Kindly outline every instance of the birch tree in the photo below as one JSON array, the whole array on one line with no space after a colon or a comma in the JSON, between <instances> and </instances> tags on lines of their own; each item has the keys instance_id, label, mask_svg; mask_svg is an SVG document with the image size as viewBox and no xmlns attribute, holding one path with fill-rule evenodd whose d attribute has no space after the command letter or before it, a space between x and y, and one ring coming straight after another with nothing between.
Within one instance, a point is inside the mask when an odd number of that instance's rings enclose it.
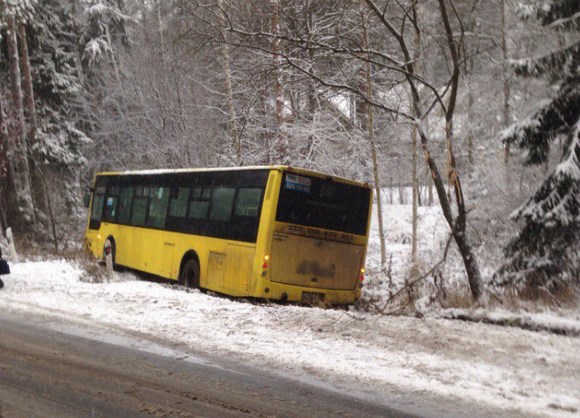
<instances>
[{"instance_id":1,"label":"birch tree","mask_svg":"<svg viewBox=\"0 0 580 418\"><path fill-rule=\"evenodd\" d=\"M223 40L221 47L222 60L225 79L225 85L226 97L228 105L229 121L229 127L231 134L232 147L235 151L236 164L242 164L242 155L241 144L238 132L235 107L233 95L232 82L230 67L230 61L229 46L227 40L227 33L225 29L227 24L227 17L222 0L217 0L218 11L221 25L220 30Z\"/></svg>"}]
</instances>

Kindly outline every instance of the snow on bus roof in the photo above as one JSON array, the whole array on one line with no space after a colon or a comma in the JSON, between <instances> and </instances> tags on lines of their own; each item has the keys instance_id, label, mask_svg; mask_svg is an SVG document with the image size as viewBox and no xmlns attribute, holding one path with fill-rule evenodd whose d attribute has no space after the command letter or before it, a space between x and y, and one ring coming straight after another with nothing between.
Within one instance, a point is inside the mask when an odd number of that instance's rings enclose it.
<instances>
[{"instance_id":1,"label":"snow on bus roof","mask_svg":"<svg viewBox=\"0 0 580 418\"><path fill-rule=\"evenodd\" d=\"M199 172L209 172L232 171L240 171L262 169L281 169L286 167L284 166L246 166L242 167L228 167L206 168L189 168L167 169L156 169L134 170L120 171L102 172L96 173L100 175L146 175L163 174L176 173Z\"/></svg>"}]
</instances>

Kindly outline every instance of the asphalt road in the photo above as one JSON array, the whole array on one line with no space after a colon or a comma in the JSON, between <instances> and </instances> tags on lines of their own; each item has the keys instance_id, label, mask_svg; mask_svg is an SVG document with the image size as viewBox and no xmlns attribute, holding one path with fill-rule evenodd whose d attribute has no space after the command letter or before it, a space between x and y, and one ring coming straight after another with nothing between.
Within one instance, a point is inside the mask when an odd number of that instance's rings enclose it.
<instances>
[{"instance_id":1,"label":"asphalt road","mask_svg":"<svg viewBox=\"0 0 580 418\"><path fill-rule=\"evenodd\" d=\"M51 320L35 321L12 314L0 313L0 418L25 417L125 417L161 416L165 417L294 416L347 416L356 417L387 416L411 416L400 411L301 382L249 367L230 368L227 361L223 364L185 361L177 356L158 355L101 341L60 332L47 325Z\"/></svg>"}]
</instances>

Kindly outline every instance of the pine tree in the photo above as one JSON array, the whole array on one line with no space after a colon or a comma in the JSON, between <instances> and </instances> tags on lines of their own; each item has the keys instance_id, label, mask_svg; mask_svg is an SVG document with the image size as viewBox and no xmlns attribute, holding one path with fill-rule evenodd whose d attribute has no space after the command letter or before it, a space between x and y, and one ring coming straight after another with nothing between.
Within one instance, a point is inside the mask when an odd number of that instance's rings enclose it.
<instances>
[{"instance_id":1,"label":"pine tree","mask_svg":"<svg viewBox=\"0 0 580 418\"><path fill-rule=\"evenodd\" d=\"M81 48L82 62L86 73L91 75L91 69L103 63L109 63L118 77L119 71L116 51L118 45L128 46L128 39L126 35L125 25L129 19L123 12L124 6L124 0L89 0L85 10L85 20L79 43Z\"/></svg>"},{"instance_id":2,"label":"pine tree","mask_svg":"<svg viewBox=\"0 0 580 418\"><path fill-rule=\"evenodd\" d=\"M84 89L81 82L79 67L76 62L78 38L78 29L73 17L73 11L58 0L39 0L35 7L34 20L29 24L30 44L30 56L36 101L38 124L37 140L32 149L44 171L58 172L63 182L61 190L68 191L63 194L68 215L75 214L80 206L78 193L74 193L77 173L86 162L82 154L82 146L90 141L83 131L82 123L86 118L84 114Z\"/></svg>"},{"instance_id":3,"label":"pine tree","mask_svg":"<svg viewBox=\"0 0 580 418\"><path fill-rule=\"evenodd\" d=\"M512 126L501 135L505 144L514 144L527 152L525 164L530 165L546 164L549 158L551 146L557 139L563 139L564 145L560 162L527 202L512 214L512 218L523 223L523 228L504 250L508 260L499 272L498 281L502 283L523 283L534 288L542 286L554 291L564 284L580 284L580 74L580 42L577 35L574 41L560 49L542 56L514 62L515 73L523 77L547 77L559 87L556 96L525 120ZM573 0L562 0L535 4L521 9L523 18L535 17L541 25L578 34L580 26L580 2Z\"/></svg>"},{"instance_id":4,"label":"pine tree","mask_svg":"<svg viewBox=\"0 0 580 418\"><path fill-rule=\"evenodd\" d=\"M30 172L28 165L28 146L25 134L25 122L23 110L23 99L21 79L20 59L17 36L18 22L29 18L32 10L31 2L27 1L17 2L11 2L0 0L0 38L5 40L1 45L5 49L0 50L0 88L4 88L11 100L7 103L6 114L1 116L2 145L1 164L5 169L5 186L0 189L0 205L4 206L2 213L8 219L4 221L15 227L28 227L35 224L35 217L34 204L30 188L31 184Z\"/></svg>"}]
</instances>

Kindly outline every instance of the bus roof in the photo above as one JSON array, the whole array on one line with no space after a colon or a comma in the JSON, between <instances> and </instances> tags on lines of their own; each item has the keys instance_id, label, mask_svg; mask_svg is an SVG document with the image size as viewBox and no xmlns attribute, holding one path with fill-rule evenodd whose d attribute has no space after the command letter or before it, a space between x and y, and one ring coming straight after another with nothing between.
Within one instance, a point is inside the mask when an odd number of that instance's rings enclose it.
<instances>
[{"instance_id":1,"label":"bus roof","mask_svg":"<svg viewBox=\"0 0 580 418\"><path fill-rule=\"evenodd\" d=\"M283 165L272 165L268 166L255 166L233 167L205 168L191 168L169 169L130 170L126 171L98 172L95 176L144 175L142 176L152 175L178 173L214 172L233 171L266 170L271 170L286 171L299 174L310 175L317 177L330 177L335 180L349 184L365 187L370 187L368 184L336 176L301 168Z\"/></svg>"}]
</instances>

